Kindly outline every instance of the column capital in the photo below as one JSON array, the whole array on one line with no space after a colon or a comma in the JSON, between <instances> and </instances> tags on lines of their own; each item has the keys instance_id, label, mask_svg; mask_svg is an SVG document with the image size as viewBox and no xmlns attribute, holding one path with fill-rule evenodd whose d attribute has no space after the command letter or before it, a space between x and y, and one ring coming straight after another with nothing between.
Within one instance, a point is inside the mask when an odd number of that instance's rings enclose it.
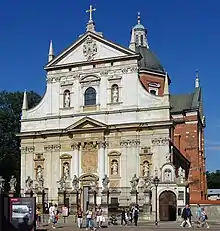
<instances>
[{"instance_id":1,"label":"column capital","mask_svg":"<svg viewBox=\"0 0 220 231\"><path fill-rule=\"evenodd\" d=\"M73 149L74 150L79 150L79 143L75 142L74 141L71 145L71 146Z\"/></svg>"},{"instance_id":2,"label":"column capital","mask_svg":"<svg viewBox=\"0 0 220 231\"><path fill-rule=\"evenodd\" d=\"M97 143L99 148L106 148L108 144L106 141L100 141Z\"/></svg>"}]
</instances>

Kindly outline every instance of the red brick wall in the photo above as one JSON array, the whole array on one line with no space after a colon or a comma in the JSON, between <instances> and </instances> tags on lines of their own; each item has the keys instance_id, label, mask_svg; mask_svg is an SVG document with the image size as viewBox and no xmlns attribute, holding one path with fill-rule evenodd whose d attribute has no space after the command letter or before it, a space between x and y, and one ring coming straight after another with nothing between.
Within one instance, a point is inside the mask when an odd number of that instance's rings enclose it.
<instances>
[{"instance_id":1,"label":"red brick wall","mask_svg":"<svg viewBox=\"0 0 220 231\"><path fill-rule=\"evenodd\" d=\"M204 152L203 153L204 145L204 134L203 129L200 123L197 115L189 116L183 116L184 122L177 123L174 130L174 144L180 151L191 163L189 176L190 188L189 186L190 192L190 201L201 200L205 200L205 197L207 189L206 177L205 173L206 171L205 167ZM173 120L178 121L178 118ZM198 135L200 131L201 135ZM200 144L199 142L200 139Z\"/></svg>"}]
</instances>

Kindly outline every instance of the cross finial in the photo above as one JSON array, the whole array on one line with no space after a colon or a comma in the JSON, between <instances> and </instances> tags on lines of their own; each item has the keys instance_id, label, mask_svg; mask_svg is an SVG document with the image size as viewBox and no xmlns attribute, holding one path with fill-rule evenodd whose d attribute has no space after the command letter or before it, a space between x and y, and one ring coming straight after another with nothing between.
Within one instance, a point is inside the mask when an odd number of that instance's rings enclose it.
<instances>
[{"instance_id":1,"label":"cross finial","mask_svg":"<svg viewBox=\"0 0 220 231\"><path fill-rule=\"evenodd\" d=\"M138 12L138 24L140 24L140 12Z\"/></svg>"},{"instance_id":2,"label":"cross finial","mask_svg":"<svg viewBox=\"0 0 220 231\"><path fill-rule=\"evenodd\" d=\"M89 10L86 10L86 13L89 13L90 16L89 20L90 22L93 21L92 18L92 12L97 10L94 8L93 9L91 4Z\"/></svg>"}]
</instances>

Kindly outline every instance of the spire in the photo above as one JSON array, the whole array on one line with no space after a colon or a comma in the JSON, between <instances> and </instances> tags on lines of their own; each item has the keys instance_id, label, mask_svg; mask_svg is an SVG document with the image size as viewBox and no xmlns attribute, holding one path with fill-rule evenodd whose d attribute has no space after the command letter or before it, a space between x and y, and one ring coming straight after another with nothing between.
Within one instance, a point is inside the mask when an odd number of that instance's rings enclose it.
<instances>
[{"instance_id":1,"label":"spire","mask_svg":"<svg viewBox=\"0 0 220 231\"><path fill-rule=\"evenodd\" d=\"M140 24L141 17L140 16L140 12L138 12L138 24Z\"/></svg>"},{"instance_id":2,"label":"spire","mask_svg":"<svg viewBox=\"0 0 220 231\"><path fill-rule=\"evenodd\" d=\"M196 77L195 84L195 88L199 88L200 87L200 83L198 70L196 70Z\"/></svg>"},{"instance_id":3,"label":"spire","mask_svg":"<svg viewBox=\"0 0 220 231\"><path fill-rule=\"evenodd\" d=\"M26 111L28 108L27 94L26 90L24 91L23 100L22 111Z\"/></svg>"},{"instance_id":4,"label":"spire","mask_svg":"<svg viewBox=\"0 0 220 231\"><path fill-rule=\"evenodd\" d=\"M90 31L95 32L95 25L92 18L92 13L97 10L94 8L93 9L91 4L89 10L86 10L86 13L89 13L89 20L87 24L87 31Z\"/></svg>"},{"instance_id":5,"label":"spire","mask_svg":"<svg viewBox=\"0 0 220 231\"><path fill-rule=\"evenodd\" d=\"M169 95L169 81L167 72L166 72L164 86L164 95Z\"/></svg>"},{"instance_id":6,"label":"spire","mask_svg":"<svg viewBox=\"0 0 220 231\"><path fill-rule=\"evenodd\" d=\"M129 48L130 49L134 51L135 51L135 46L136 48L135 43L135 34L134 29L132 29L131 36L131 38Z\"/></svg>"},{"instance_id":7,"label":"spire","mask_svg":"<svg viewBox=\"0 0 220 231\"><path fill-rule=\"evenodd\" d=\"M48 62L50 62L54 57L53 44L51 39L50 42L48 57Z\"/></svg>"}]
</instances>

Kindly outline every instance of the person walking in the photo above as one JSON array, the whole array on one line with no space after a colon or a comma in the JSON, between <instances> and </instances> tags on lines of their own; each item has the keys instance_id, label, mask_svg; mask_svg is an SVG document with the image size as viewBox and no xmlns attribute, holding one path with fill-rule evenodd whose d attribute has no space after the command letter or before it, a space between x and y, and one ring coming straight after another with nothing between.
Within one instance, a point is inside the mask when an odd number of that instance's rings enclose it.
<instances>
[{"instance_id":1,"label":"person walking","mask_svg":"<svg viewBox=\"0 0 220 231\"><path fill-rule=\"evenodd\" d=\"M204 208L202 208L201 211L201 227L204 227L206 224L206 228L210 228L208 223L207 222L208 217L206 213Z\"/></svg>"},{"instance_id":2,"label":"person walking","mask_svg":"<svg viewBox=\"0 0 220 231\"><path fill-rule=\"evenodd\" d=\"M103 221L103 211L99 205L96 211L96 219L97 225L100 229Z\"/></svg>"},{"instance_id":3,"label":"person walking","mask_svg":"<svg viewBox=\"0 0 220 231\"><path fill-rule=\"evenodd\" d=\"M138 221L139 211L138 206L136 205L133 210L133 214L132 214L134 221L135 226L137 226Z\"/></svg>"},{"instance_id":4,"label":"person walking","mask_svg":"<svg viewBox=\"0 0 220 231\"><path fill-rule=\"evenodd\" d=\"M39 227L41 223L41 214L40 209L41 208L37 207L36 212L36 226Z\"/></svg>"},{"instance_id":5,"label":"person walking","mask_svg":"<svg viewBox=\"0 0 220 231\"><path fill-rule=\"evenodd\" d=\"M180 226L182 227L186 227L185 226L187 223L190 229L192 226L190 222L190 219L192 215L191 211L188 204L187 204L183 210L182 215L183 220Z\"/></svg>"},{"instance_id":6,"label":"person walking","mask_svg":"<svg viewBox=\"0 0 220 231\"><path fill-rule=\"evenodd\" d=\"M127 225L127 217L128 217L127 213L123 207L121 214L121 225Z\"/></svg>"},{"instance_id":7,"label":"person walking","mask_svg":"<svg viewBox=\"0 0 220 231\"><path fill-rule=\"evenodd\" d=\"M52 228L55 229L56 228L55 225L57 222L56 215L57 217L57 208L56 204L54 205L53 205L49 208L49 212L50 220L52 224Z\"/></svg>"},{"instance_id":8,"label":"person walking","mask_svg":"<svg viewBox=\"0 0 220 231\"><path fill-rule=\"evenodd\" d=\"M87 209L86 216L86 230L88 230L90 228L95 230L96 229L94 225L93 216L94 218L93 210L91 207L88 211Z\"/></svg>"},{"instance_id":9,"label":"person walking","mask_svg":"<svg viewBox=\"0 0 220 231\"><path fill-rule=\"evenodd\" d=\"M201 210L202 212L200 204L197 204L196 214L197 222L198 226L200 226L201 222Z\"/></svg>"},{"instance_id":10,"label":"person walking","mask_svg":"<svg viewBox=\"0 0 220 231\"><path fill-rule=\"evenodd\" d=\"M77 225L80 230L82 228L83 218L83 213L81 209L82 208L78 208L77 213Z\"/></svg>"}]
</instances>

